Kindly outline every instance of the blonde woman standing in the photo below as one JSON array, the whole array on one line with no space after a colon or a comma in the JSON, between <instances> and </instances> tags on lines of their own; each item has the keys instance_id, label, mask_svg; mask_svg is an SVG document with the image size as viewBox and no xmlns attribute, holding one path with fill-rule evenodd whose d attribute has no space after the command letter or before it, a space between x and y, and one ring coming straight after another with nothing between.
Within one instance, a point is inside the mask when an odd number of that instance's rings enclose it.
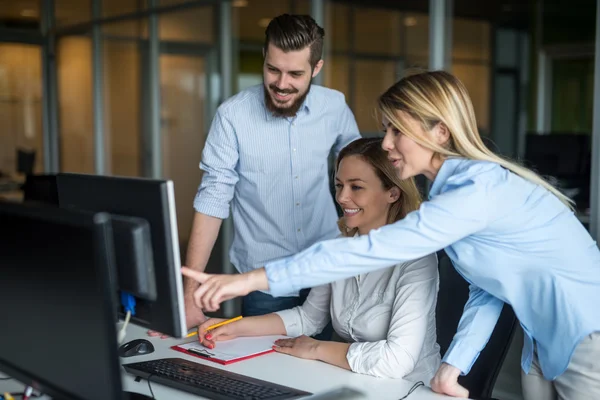
<instances>
[{"instance_id":1,"label":"blonde woman standing","mask_svg":"<svg viewBox=\"0 0 600 400\"><path fill-rule=\"evenodd\" d=\"M462 83L449 73L436 71L421 73L403 78L380 97L378 103L385 132L383 147L401 179L423 174L433 182L429 198L420 208L402 220L355 239L339 239L321 242L294 256L266 264L264 268L242 276L193 274L201 284L195 293L196 305L207 310L215 310L221 301L259 289L268 290L275 296L381 268L390 263L416 258L444 248L455 267L471 285L471 292L456 334L431 385L434 391L464 398L469 393L456 382L460 374L467 374L489 338L505 301L512 306L525 333L522 357L523 393L526 400L547 399L575 400L600 398L600 260L600 252L595 242L574 215L569 199L531 171L495 155L484 146L478 132L471 101Z\"/></svg>"}]
</instances>

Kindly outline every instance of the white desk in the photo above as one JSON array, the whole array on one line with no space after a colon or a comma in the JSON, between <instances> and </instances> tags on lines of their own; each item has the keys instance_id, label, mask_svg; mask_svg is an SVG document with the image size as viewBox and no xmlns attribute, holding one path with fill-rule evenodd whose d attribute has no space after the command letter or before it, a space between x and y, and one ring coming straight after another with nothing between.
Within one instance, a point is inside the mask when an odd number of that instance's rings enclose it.
<instances>
[{"instance_id":1,"label":"white desk","mask_svg":"<svg viewBox=\"0 0 600 400\"><path fill-rule=\"evenodd\" d=\"M256 378L314 393L325 391L342 386L352 387L367 394L370 399L387 400L396 400L405 395L412 386L413 382L398 380L376 378L351 372L322 362L301 359L277 353L272 353L228 365L222 365L178 352L171 350L170 346L180 343L188 342L194 339L171 339L149 338L156 348L154 353L144 356L130 357L121 360L125 363L171 357L182 358ZM152 388L157 399L197 400L199 397L160 385L152 383ZM146 380L135 382L133 376L124 373L123 385L125 390L146 394L150 394ZM411 394L407 400L433 400L450 399L450 397L435 394L428 388L421 387ZM141 337L145 337L145 329L133 326L128 331L127 340Z\"/></svg>"},{"instance_id":2,"label":"white desk","mask_svg":"<svg viewBox=\"0 0 600 400\"><path fill-rule=\"evenodd\" d=\"M145 329L132 325L128 328L127 341L139 338L146 338L152 342L155 348L153 353L143 356L130 357L121 359L122 363L129 363L150 360L160 358L183 358L203 364L260 379L314 393L322 392L343 386L352 387L368 395L368 399L387 400L397 400L406 394L414 383L409 381L377 378L354 373L322 362L301 359L277 353L272 353L229 365L222 365L191 356L172 350L170 346L191 341L193 339L171 339L147 338ZM198 400L200 397L155 383L151 383L154 394L157 400ZM123 372L123 390L150 395L147 381L134 382L135 377ZM431 400L456 399L434 393L427 387L420 387L409 396L407 400ZM0 392L4 393L10 384L10 390L17 391L22 389L22 385L0 381Z\"/></svg>"}]
</instances>

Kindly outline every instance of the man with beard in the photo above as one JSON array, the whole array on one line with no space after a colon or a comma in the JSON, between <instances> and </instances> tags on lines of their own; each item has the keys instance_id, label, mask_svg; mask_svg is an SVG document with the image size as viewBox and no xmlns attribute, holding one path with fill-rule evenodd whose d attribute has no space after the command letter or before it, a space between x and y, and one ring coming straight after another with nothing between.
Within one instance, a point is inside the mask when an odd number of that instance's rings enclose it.
<instances>
[{"instance_id":1,"label":"man with beard","mask_svg":"<svg viewBox=\"0 0 600 400\"><path fill-rule=\"evenodd\" d=\"M323 66L322 54L324 32L311 17L285 14L273 19L267 27L264 49L263 83L243 91L224 102L216 113L204 148L200 168L205 172L193 205L196 210L187 253L187 267L204 271L223 219L228 217L231 202L234 228L234 236L230 254L231 262L240 273L263 266L265 262L294 254L319 241L336 237L339 233L336 225L337 215L329 187L328 158L332 148L336 155L348 143L360 137L354 117L340 92L310 84ZM266 293L254 292L243 298L243 316L260 315L290 308L303 303L299 293L290 293L288 297L275 298ZM186 281L186 311L188 327L193 327L204 321L204 315L193 303L192 295L198 284Z\"/></svg>"}]
</instances>

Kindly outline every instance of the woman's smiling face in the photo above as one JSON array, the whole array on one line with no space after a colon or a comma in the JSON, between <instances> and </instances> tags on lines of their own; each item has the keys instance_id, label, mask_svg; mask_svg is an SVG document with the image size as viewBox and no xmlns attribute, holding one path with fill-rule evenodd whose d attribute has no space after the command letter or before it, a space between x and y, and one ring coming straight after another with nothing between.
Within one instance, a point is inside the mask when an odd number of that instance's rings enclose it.
<instances>
[{"instance_id":1,"label":"woman's smiling face","mask_svg":"<svg viewBox=\"0 0 600 400\"><path fill-rule=\"evenodd\" d=\"M342 209L346 226L351 229L358 228L359 234L365 234L386 224L390 205L398 199L400 190L396 187L388 190L384 188L382 183L371 165L359 156L353 155L343 158L339 164L336 175L336 200Z\"/></svg>"}]
</instances>

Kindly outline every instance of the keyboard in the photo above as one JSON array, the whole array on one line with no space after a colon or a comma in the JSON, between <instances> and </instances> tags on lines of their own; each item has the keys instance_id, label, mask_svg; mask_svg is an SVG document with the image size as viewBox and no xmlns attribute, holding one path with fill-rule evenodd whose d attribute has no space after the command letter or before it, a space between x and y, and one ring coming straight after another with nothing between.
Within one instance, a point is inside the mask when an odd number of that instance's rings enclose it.
<instances>
[{"instance_id":1,"label":"keyboard","mask_svg":"<svg viewBox=\"0 0 600 400\"><path fill-rule=\"evenodd\" d=\"M143 362L124 364L123 366L128 373L160 384L214 400L260 400L265 399L274 400L293 399L310 395L310 393L253 378L179 358L167 358Z\"/></svg>"}]
</instances>

